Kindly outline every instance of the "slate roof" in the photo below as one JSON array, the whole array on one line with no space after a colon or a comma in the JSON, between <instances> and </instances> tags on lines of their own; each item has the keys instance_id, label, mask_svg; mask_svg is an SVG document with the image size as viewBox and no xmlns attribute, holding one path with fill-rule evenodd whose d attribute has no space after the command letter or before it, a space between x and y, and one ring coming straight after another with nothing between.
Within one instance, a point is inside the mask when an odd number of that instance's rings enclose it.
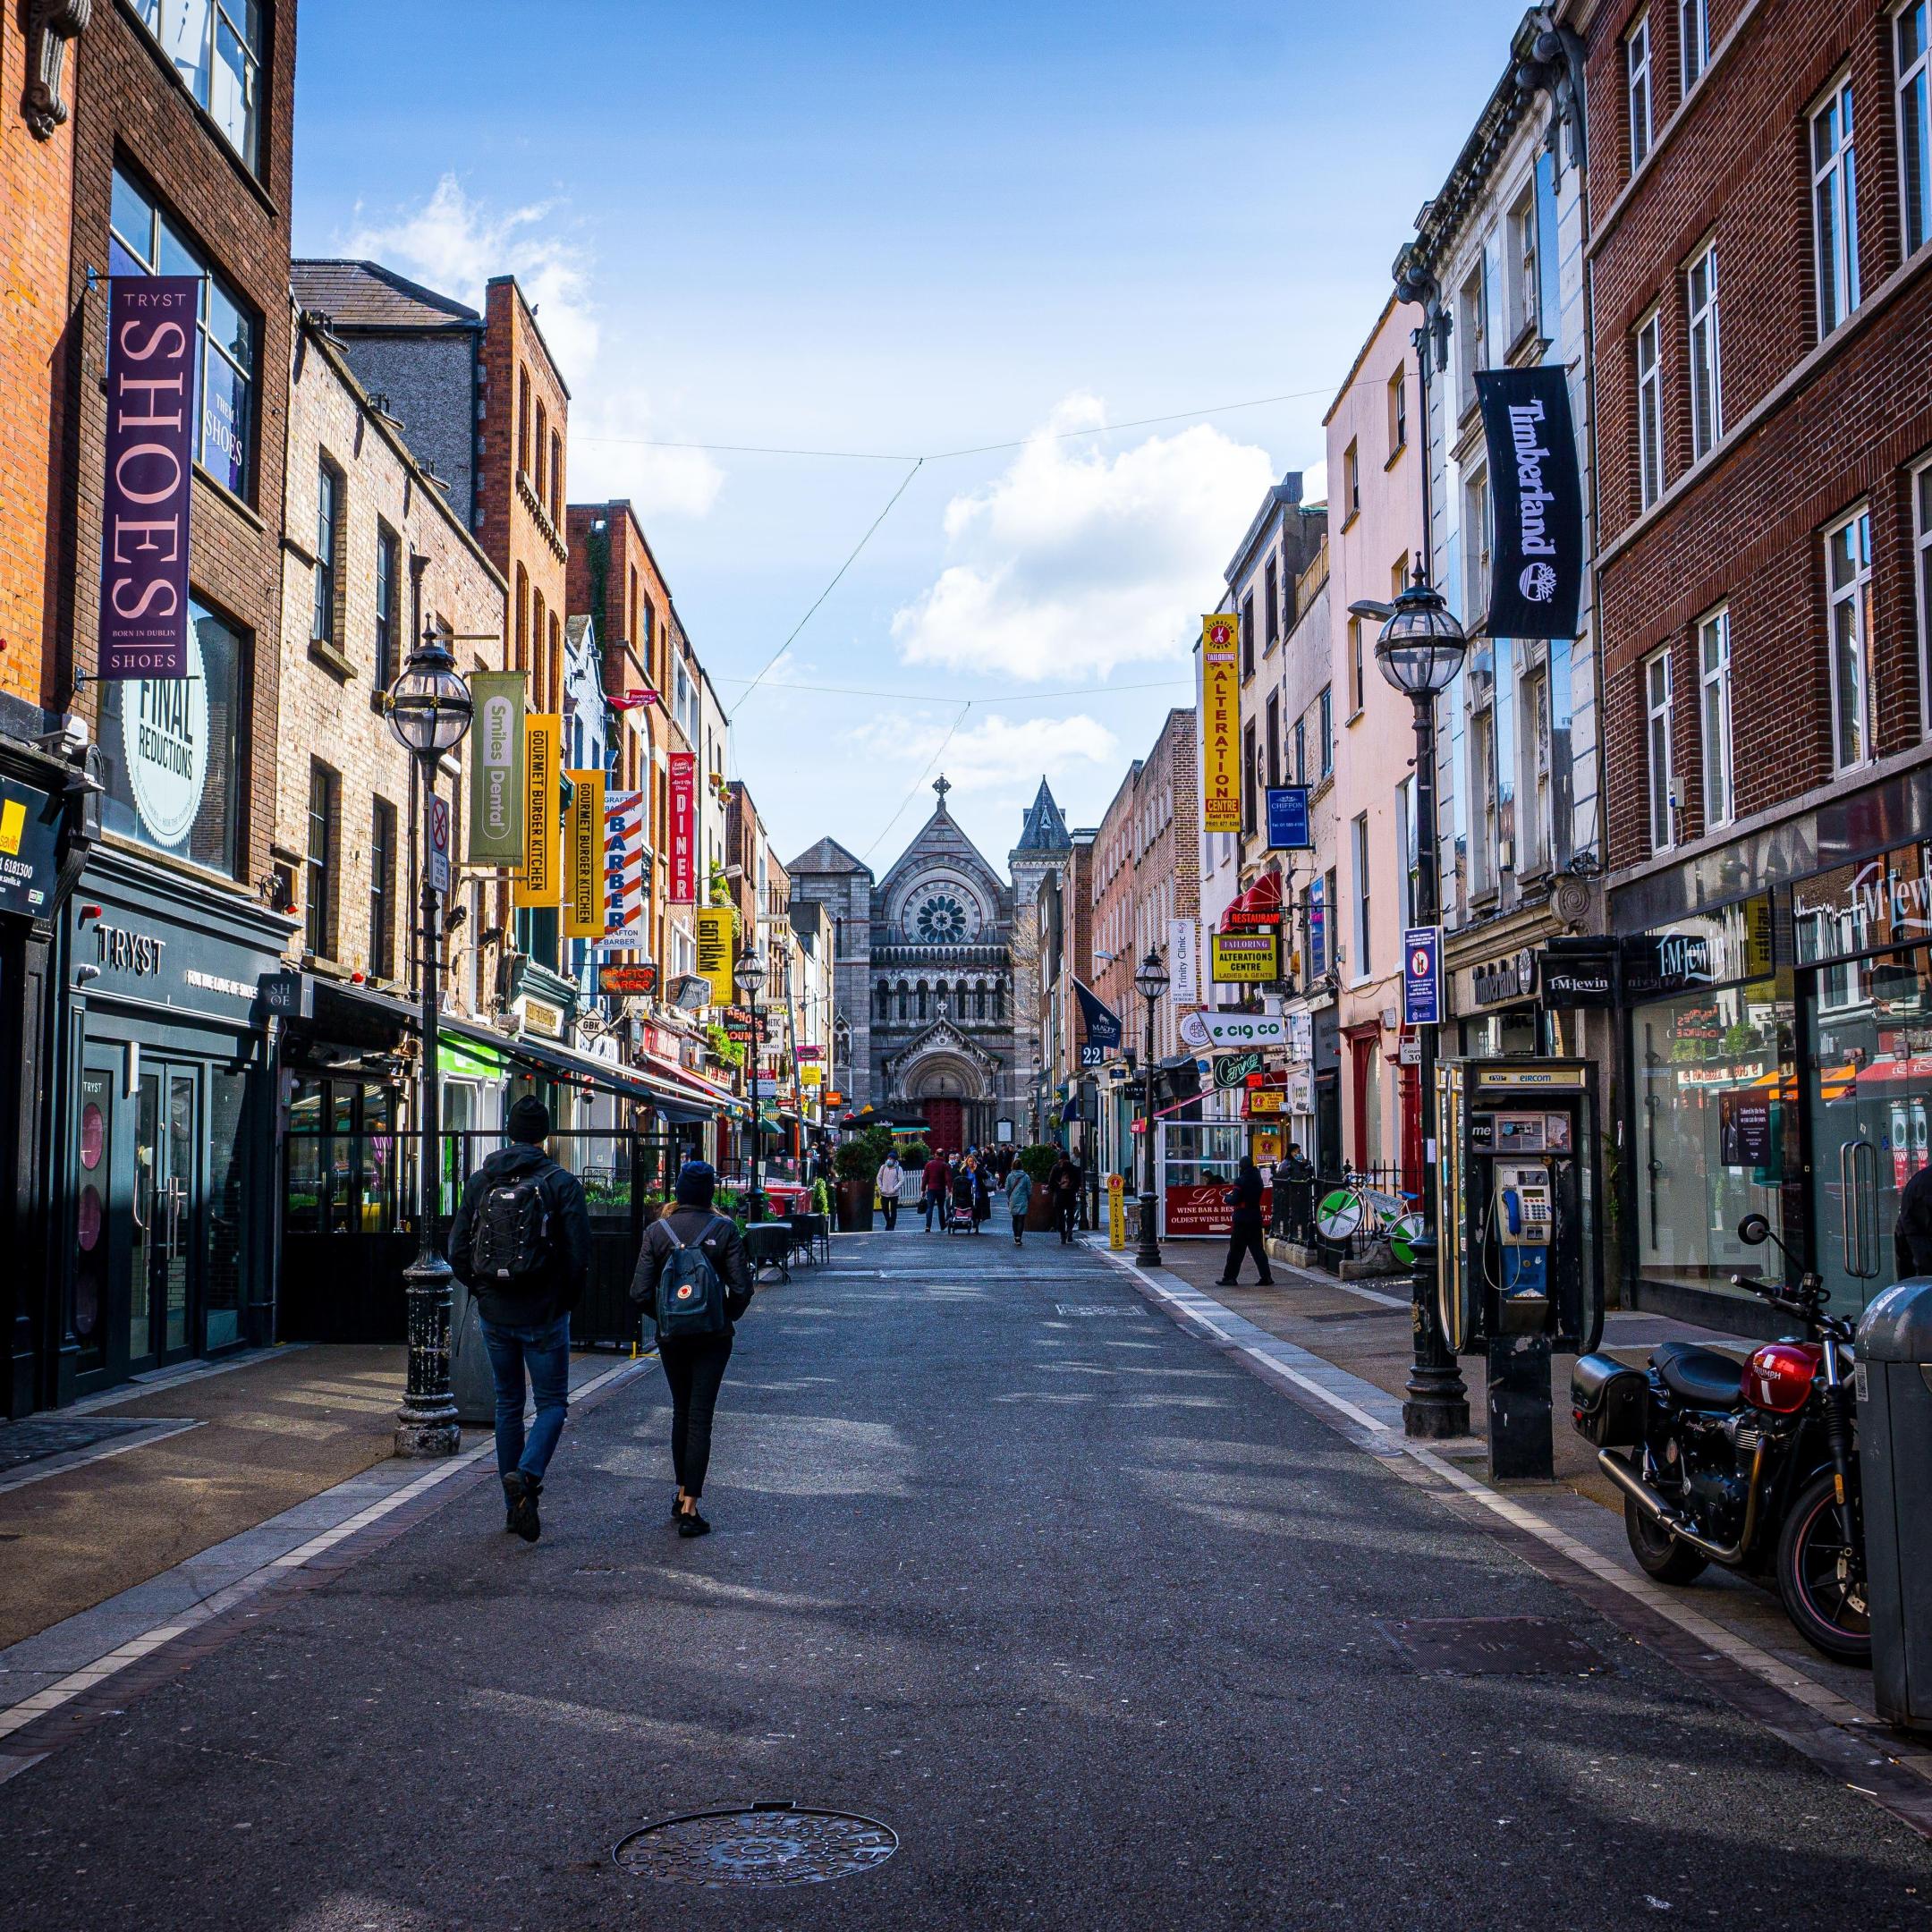
<instances>
[{"instance_id":1,"label":"slate roof","mask_svg":"<svg viewBox=\"0 0 1932 1932\"><path fill-rule=\"evenodd\" d=\"M869 869L835 839L823 837L785 867L786 873L795 879L801 873L831 874L863 873L869 877Z\"/></svg>"},{"instance_id":2,"label":"slate roof","mask_svg":"<svg viewBox=\"0 0 1932 1932\"><path fill-rule=\"evenodd\" d=\"M480 326L482 318L477 311L370 260L307 258L291 262L291 283L301 306L327 314L339 327L424 330Z\"/></svg>"},{"instance_id":3,"label":"slate roof","mask_svg":"<svg viewBox=\"0 0 1932 1932\"><path fill-rule=\"evenodd\" d=\"M1071 849L1072 842L1063 816L1051 792L1047 781L1043 777L1035 801L1026 815L1021 835L1013 851L1017 852L1063 852Z\"/></svg>"}]
</instances>

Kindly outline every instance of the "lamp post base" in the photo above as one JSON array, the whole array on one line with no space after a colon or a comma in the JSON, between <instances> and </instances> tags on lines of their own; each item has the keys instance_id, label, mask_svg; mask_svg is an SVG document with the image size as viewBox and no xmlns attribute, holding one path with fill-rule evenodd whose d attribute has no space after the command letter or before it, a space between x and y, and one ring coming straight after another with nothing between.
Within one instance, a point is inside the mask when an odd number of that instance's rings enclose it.
<instances>
[{"instance_id":1,"label":"lamp post base","mask_svg":"<svg viewBox=\"0 0 1932 1932\"><path fill-rule=\"evenodd\" d=\"M1156 1230L1157 1205L1155 1193L1144 1191L1139 1197L1139 1243L1135 1258L1136 1266L1145 1267L1161 1267L1163 1263Z\"/></svg>"},{"instance_id":2,"label":"lamp post base","mask_svg":"<svg viewBox=\"0 0 1932 1932\"><path fill-rule=\"evenodd\" d=\"M1408 1439L1441 1440L1468 1436L1470 1416L1467 1388L1454 1357L1438 1330L1433 1301L1434 1283L1429 1274L1417 1273L1412 1286L1413 1365L1404 1387L1403 1429Z\"/></svg>"},{"instance_id":3,"label":"lamp post base","mask_svg":"<svg viewBox=\"0 0 1932 1932\"><path fill-rule=\"evenodd\" d=\"M433 1252L422 1255L403 1273L407 1303L408 1377L404 1403L399 1409L394 1441L396 1455L420 1458L453 1455L461 1447L461 1425L450 1380L450 1287L453 1276L446 1260Z\"/></svg>"}]
</instances>

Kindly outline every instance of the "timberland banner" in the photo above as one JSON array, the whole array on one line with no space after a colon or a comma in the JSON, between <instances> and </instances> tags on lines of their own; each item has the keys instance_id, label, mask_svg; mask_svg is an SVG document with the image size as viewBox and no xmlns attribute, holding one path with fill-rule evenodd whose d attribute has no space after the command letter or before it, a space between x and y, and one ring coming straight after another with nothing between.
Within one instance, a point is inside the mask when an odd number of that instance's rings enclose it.
<instances>
[{"instance_id":1,"label":"timberland banner","mask_svg":"<svg viewBox=\"0 0 1932 1932\"><path fill-rule=\"evenodd\" d=\"M1478 633L1515 639L1573 638L1577 636L1583 564L1581 489L1566 376L1561 366L1543 365L1478 372L1476 378L1487 450L1495 526L1490 606Z\"/></svg>"},{"instance_id":2,"label":"timberland banner","mask_svg":"<svg viewBox=\"0 0 1932 1932\"><path fill-rule=\"evenodd\" d=\"M557 762L561 719L558 714L535 714L525 719L524 843L521 871L513 891L513 903L520 908L556 907L561 900L558 826L559 788Z\"/></svg>"},{"instance_id":3,"label":"timberland banner","mask_svg":"<svg viewBox=\"0 0 1932 1932\"><path fill-rule=\"evenodd\" d=\"M97 676L105 680L185 678L189 651L189 564L199 277L133 275L111 278Z\"/></svg>"},{"instance_id":4,"label":"timberland banner","mask_svg":"<svg viewBox=\"0 0 1932 1932\"><path fill-rule=\"evenodd\" d=\"M522 673L479 671L470 675L475 720L471 739L468 860L472 865L518 868L524 860L524 677Z\"/></svg>"},{"instance_id":5,"label":"timberland banner","mask_svg":"<svg viewBox=\"0 0 1932 1932\"><path fill-rule=\"evenodd\" d=\"M1242 830L1240 768L1241 718L1238 664L1239 624L1233 614L1211 614L1202 619L1202 739L1203 830L1237 834Z\"/></svg>"}]
</instances>

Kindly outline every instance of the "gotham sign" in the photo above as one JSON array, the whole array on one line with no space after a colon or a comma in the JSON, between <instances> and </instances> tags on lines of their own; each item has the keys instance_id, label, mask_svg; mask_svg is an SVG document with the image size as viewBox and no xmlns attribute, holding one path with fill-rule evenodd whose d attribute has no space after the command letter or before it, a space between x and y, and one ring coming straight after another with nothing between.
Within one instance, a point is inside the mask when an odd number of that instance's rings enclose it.
<instances>
[{"instance_id":1,"label":"gotham sign","mask_svg":"<svg viewBox=\"0 0 1932 1932\"><path fill-rule=\"evenodd\" d=\"M1577 635L1583 561L1581 492L1565 372L1559 365L1479 371L1476 378L1487 443L1495 518L1495 538L1489 610L1480 630L1487 635L1521 639L1573 638Z\"/></svg>"}]
</instances>

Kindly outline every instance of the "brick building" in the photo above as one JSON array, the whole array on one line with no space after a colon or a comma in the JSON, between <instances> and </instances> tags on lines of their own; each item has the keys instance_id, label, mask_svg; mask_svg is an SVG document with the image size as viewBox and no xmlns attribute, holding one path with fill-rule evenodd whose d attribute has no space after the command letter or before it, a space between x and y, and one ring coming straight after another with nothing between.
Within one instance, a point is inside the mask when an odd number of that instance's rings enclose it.
<instances>
[{"instance_id":1,"label":"brick building","mask_svg":"<svg viewBox=\"0 0 1932 1932\"><path fill-rule=\"evenodd\" d=\"M63 918L64 1004L47 1157L55 1194L54 1252L39 1316L36 1400L60 1402L159 1363L268 1339L275 1321L275 1089L260 980L279 966L291 923L272 907L284 466L291 331L287 290L296 5L250 11L233 33L217 33L215 13L96 5L72 44L72 210L61 374L55 394L47 623L52 698L70 699L98 744L102 828ZM109 280L197 275L186 677L97 682L107 420ZM165 1201L165 1227L146 1207Z\"/></svg>"},{"instance_id":2,"label":"brick building","mask_svg":"<svg viewBox=\"0 0 1932 1932\"><path fill-rule=\"evenodd\" d=\"M1634 1300L1749 1326L1757 1313L1726 1285L1749 1254L1733 1234L1743 1212L1761 1209L1853 1313L1885 1271L1881 1245L1905 1179L1928 1158L1932 961L1922 946L1932 808L1926 651L1932 578L1932 133L1928 122L1927 5L1865 0L1723 0L1663 9L1602 0L1560 10L1587 45L1599 533L1597 561L1604 655L1609 918L1621 938L1626 1013L1625 1290Z\"/></svg>"},{"instance_id":3,"label":"brick building","mask_svg":"<svg viewBox=\"0 0 1932 1932\"><path fill-rule=\"evenodd\" d=\"M1038 936L1038 993L1037 1026L1040 1042L1038 1077L1035 1081L1034 1138L1072 1147L1088 1166L1097 1114L1092 1072L1082 1061L1083 1030L1075 980L1091 987L1094 972L1092 863L1097 828L1076 827L1070 832L1068 850L1042 876L1038 893L1036 919Z\"/></svg>"}]
</instances>

